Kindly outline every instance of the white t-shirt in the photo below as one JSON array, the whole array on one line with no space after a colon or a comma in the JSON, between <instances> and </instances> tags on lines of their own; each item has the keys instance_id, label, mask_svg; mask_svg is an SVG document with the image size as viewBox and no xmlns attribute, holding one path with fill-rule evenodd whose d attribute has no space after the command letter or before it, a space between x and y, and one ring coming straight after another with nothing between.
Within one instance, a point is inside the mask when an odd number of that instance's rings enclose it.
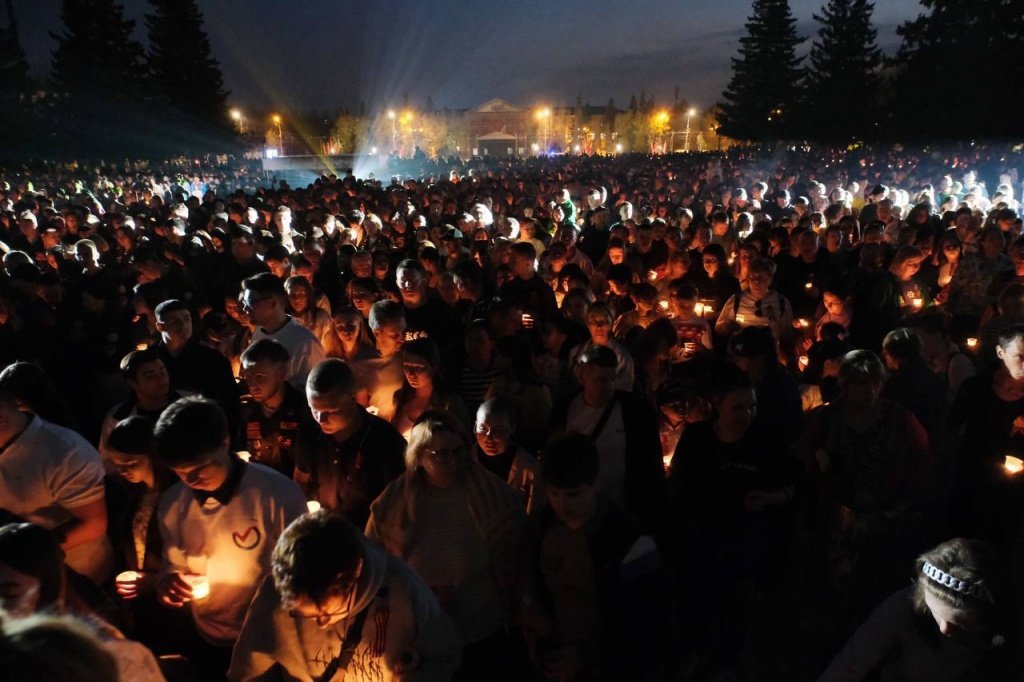
<instances>
[{"instance_id":1,"label":"white t-shirt","mask_svg":"<svg viewBox=\"0 0 1024 682\"><path fill-rule=\"evenodd\" d=\"M191 488L180 482L168 489L161 498L158 509L161 535L164 543L164 571L205 575L209 585L209 597L193 602L192 612L201 635L219 646L231 643L239 635L247 609L261 582L270 572L272 551L278 538L289 523L306 511L305 498L296 483L270 468L256 463L243 463L245 470L235 492L226 505L211 497L202 504Z\"/></svg>"},{"instance_id":2,"label":"white t-shirt","mask_svg":"<svg viewBox=\"0 0 1024 682\"><path fill-rule=\"evenodd\" d=\"M621 504L623 499L626 464L626 435L621 405L617 400L600 433L593 433L606 407L592 407L585 405L582 394L575 397L568 408L566 430L594 437L600 461L600 466L595 486L609 498Z\"/></svg>"},{"instance_id":3,"label":"white t-shirt","mask_svg":"<svg viewBox=\"0 0 1024 682\"><path fill-rule=\"evenodd\" d=\"M257 327L252 334L252 343L267 338L274 340L283 345L290 355L287 371L287 381L300 391L304 391L307 376L314 367L326 358L325 352L319 340L313 332L289 316L288 321L282 328L272 334L268 333L261 327Z\"/></svg>"},{"instance_id":4,"label":"white t-shirt","mask_svg":"<svg viewBox=\"0 0 1024 682\"><path fill-rule=\"evenodd\" d=\"M33 415L28 426L0 455L0 508L50 530L72 519L71 511L103 500L105 496L104 471L99 454L81 435L69 429L48 422ZM107 578L112 568L113 554L107 535L73 548L67 554L66 563L74 570L98 582Z\"/></svg>"}]
</instances>

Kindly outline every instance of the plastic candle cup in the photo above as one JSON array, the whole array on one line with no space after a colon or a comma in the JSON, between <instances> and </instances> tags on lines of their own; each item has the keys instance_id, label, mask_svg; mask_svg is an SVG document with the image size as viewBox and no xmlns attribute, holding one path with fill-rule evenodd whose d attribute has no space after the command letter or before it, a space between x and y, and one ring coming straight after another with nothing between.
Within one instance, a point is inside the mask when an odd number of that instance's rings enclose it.
<instances>
[{"instance_id":1,"label":"plastic candle cup","mask_svg":"<svg viewBox=\"0 0 1024 682\"><path fill-rule=\"evenodd\" d=\"M309 513L313 513L319 511L321 508L321 503L315 500L311 500L307 502L307 509Z\"/></svg>"},{"instance_id":2,"label":"plastic candle cup","mask_svg":"<svg viewBox=\"0 0 1024 682\"><path fill-rule=\"evenodd\" d=\"M1005 456L1004 461L1004 468L1009 475L1017 475L1024 471L1024 460L1014 456Z\"/></svg>"},{"instance_id":3,"label":"plastic candle cup","mask_svg":"<svg viewBox=\"0 0 1024 682\"><path fill-rule=\"evenodd\" d=\"M206 576L193 574L189 574L183 577L186 582L190 585L193 599L197 601L202 600L208 597L210 593L210 586Z\"/></svg>"},{"instance_id":4,"label":"plastic candle cup","mask_svg":"<svg viewBox=\"0 0 1024 682\"><path fill-rule=\"evenodd\" d=\"M801 355L798 359L798 363L800 370L804 370L808 367L809 361L809 357L806 355Z\"/></svg>"},{"instance_id":5,"label":"plastic candle cup","mask_svg":"<svg viewBox=\"0 0 1024 682\"><path fill-rule=\"evenodd\" d=\"M238 456L242 461L249 462L251 459L251 453L248 451L238 451Z\"/></svg>"},{"instance_id":6,"label":"plastic candle cup","mask_svg":"<svg viewBox=\"0 0 1024 682\"><path fill-rule=\"evenodd\" d=\"M968 349L975 350L978 345L978 338L971 337L966 340L966 345Z\"/></svg>"}]
</instances>

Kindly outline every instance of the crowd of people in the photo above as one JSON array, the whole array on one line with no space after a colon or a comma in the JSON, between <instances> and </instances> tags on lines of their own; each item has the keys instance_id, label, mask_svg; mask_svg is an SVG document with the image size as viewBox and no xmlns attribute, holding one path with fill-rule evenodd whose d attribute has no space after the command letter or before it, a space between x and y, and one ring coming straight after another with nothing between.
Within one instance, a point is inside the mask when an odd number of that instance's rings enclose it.
<instances>
[{"instance_id":1,"label":"crowd of people","mask_svg":"<svg viewBox=\"0 0 1024 682\"><path fill-rule=\"evenodd\" d=\"M325 175L307 187L239 185L247 173L208 170L177 181L143 168L8 174L0 193L0 663L17 680L775 680L1014 680L1023 675L1019 585L1024 557L1024 247L1019 150L981 145L956 152L893 150L757 152L424 162L389 181Z\"/></svg>"}]
</instances>

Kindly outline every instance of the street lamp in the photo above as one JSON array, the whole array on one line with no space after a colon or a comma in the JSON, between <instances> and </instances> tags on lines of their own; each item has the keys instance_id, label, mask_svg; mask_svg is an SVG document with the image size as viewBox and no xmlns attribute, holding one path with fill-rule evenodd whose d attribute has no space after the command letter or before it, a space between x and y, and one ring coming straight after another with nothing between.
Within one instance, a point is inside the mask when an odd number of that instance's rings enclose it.
<instances>
[{"instance_id":1,"label":"street lamp","mask_svg":"<svg viewBox=\"0 0 1024 682\"><path fill-rule=\"evenodd\" d=\"M232 120L234 121L238 128L239 133L244 133L244 117L240 109L236 108L232 108L229 113Z\"/></svg>"},{"instance_id":2,"label":"street lamp","mask_svg":"<svg viewBox=\"0 0 1024 682\"><path fill-rule=\"evenodd\" d=\"M389 109L387 113L388 118L391 120L392 132L392 143L391 152L394 153L397 151L397 136L396 117L396 113L393 109Z\"/></svg>"},{"instance_id":3,"label":"street lamp","mask_svg":"<svg viewBox=\"0 0 1024 682\"><path fill-rule=\"evenodd\" d=\"M277 128L278 135L279 139L279 147L281 156L284 156L283 141L283 133L281 124L283 119L277 114L272 115L272 121Z\"/></svg>"},{"instance_id":4,"label":"street lamp","mask_svg":"<svg viewBox=\"0 0 1024 682\"><path fill-rule=\"evenodd\" d=\"M666 149L665 136L665 126L670 122L670 113L666 110L661 110L654 115L653 119L654 127L658 140L657 147L661 153L665 153Z\"/></svg>"},{"instance_id":5,"label":"street lamp","mask_svg":"<svg viewBox=\"0 0 1024 682\"><path fill-rule=\"evenodd\" d=\"M549 123L552 113L550 108L545 107L538 110L536 114L537 119L543 122L544 126L544 151L547 152L548 150Z\"/></svg>"},{"instance_id":6,"label":"street lamp","mask_svg":"<svg viewBox=\"0 0 1024 682\"><path fill-rule=\"evenodd\" d=\"M691 117L695 115L697 111L693 108L690 108L687 112L686 126L684 134L684 151L688 153L689 151L689 143L690 131Z\"/></svg>"}]
</instances>

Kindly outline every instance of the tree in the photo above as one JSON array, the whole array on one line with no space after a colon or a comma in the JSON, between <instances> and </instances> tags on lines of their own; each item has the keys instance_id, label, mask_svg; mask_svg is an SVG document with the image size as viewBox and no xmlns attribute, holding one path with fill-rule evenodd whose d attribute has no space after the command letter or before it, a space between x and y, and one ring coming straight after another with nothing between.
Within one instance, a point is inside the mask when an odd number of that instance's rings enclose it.
<instances>
[{"instance_id":1,"label":"tree","mask_svg":"<svg viewBox=\"0 0 1024 682\"><path fill-rule=\"evenodd\" d=\"M809 138L827 142L847 142L858 139L872 138L879 133L877 104L880 82L879 70L883 57L877 45L877 32L872 23L873 3L866 0L829 0L820 13L812 15L821 26L809 54L810 68L804 82L806 106L802 108L803 130Z\"/></svg>"},{"instance_id":2,"label":"tree","mask_svg":"<svg viewBox=\"0 0 1024 682\"><path fill-rule=\"evenodd\" d=\"M14 13L12 0L5 0L6 25L0 31L0 81L3 85L2 94L5 99L14 96L20 97L28 94L31 86L25 54L21 45Z\"/></svg>"},{"instance_id":3,"label":"tree","mask_svg":"<svg viewBox=\"0 0 1024 682\"><path fill-rule=\"evenodd\" d=\"M752 13L745 25L746 35L740 38L739 57L732 59L733 75L723 95L722 112L722 133L733 138L747 140L779 139L792 134L794 121L800 106L801 61L796 54L796 48L804 39L797 35L795 22L787 0L753 0Z\"/></svg>"},{"instance_id":4,"label":"tree","mask_svg":"<svg viewBox=\"0 0 1024 682\"><path fill-rule=\"evenodd\" d=\"M61 11L64 32L52 36L58 41L52 57L52 84L56 95L65 105L52 108L60 114L58 120L51 122L60 135L59 143L65 152L99 156L120 155L137 152L144 144L144 116L141 112L145 94L141 45L131 38L135 22L123 19L123 8L113 0L64 0Z\"/></svg>"},{"instance_id":5,"label":"tree","mask_svg":"<svg viewBox=\"0 0 1024 682\"><path fill-rule=\"evenodd\" d=\"M183 133L193 133L190 137L203 139L210 135L227 134L231 128L227 113L227 96L219 64L213 57L209 40L203 29L203 18L195 0L149 0L153 11L146 17L149 39L147 65L154 91L162 106L177 119L177 128Z\"/></svg>"},{"instance_id":6,"label":"tree","mask_svg":"<svg viewBox=\"0 0 1024 682\"><path fill-rule=\"evenodd\" d=\"M28 75L28 67L19 37L11 0L6 0L4 8L6 12L5 26L0 27L0 82L3 86L0 90L0 156L7 158L25 158L40 151L32 148L38 146L40 131L37 127L36 105L31 100L32 83Z\"/></svg>"},{"instance_id":7,"label":"tree","mask_svg":"<svg viewBox=\"0 0 1024 682\"><path fill-rule=\"evenodd\" d=\"M892 123L894 131L903 138L934 141L944 139L1019 137L1024 131L1021 114L1024 109L1024 93L1019 84L1024 82L1024 17L1019 0L920 0L929 12L901 25L896 31L904 41L892 63L895 73Z\"/></svg>"}]
</instances>

